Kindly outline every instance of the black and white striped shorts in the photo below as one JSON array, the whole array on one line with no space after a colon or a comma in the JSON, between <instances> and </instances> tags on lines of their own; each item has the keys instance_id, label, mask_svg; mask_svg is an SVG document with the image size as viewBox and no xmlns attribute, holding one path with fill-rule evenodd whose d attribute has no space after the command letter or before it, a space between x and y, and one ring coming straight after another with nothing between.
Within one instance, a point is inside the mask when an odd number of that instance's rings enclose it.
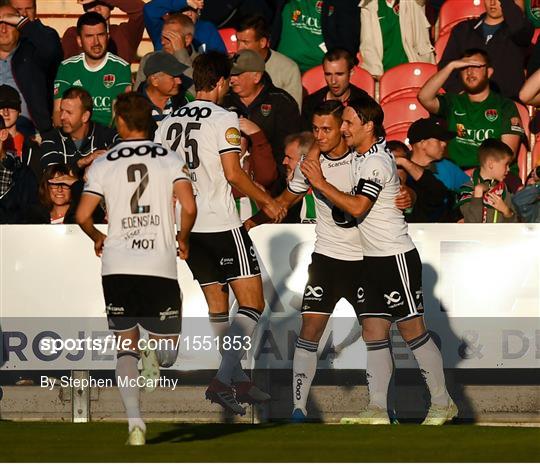
<instances>
[{"instance_id":1,"label":"black and white striped shorts","mask_svg":"<svg viewBox=\"0 0 540 467\"><path fill-rule=\"evenodd\" d=\"M364 257L366 310L358 316L365 317L375 317L398 321L409 319L424 314L422 286L422 264L417 250L415 248L405 253L383 257Z\"/></svg>"},{"instance_id":2,"label":"black and white striped shorts","mask_svg":"<svg viewBox=\"0 0 540 467\"><path fill-rule=\"evenodd\" d=\"M252 242L245 228L243 226L228 231L207 233L190 233L190 250L187 262L195 278L201 286L205 286L216 283L225 284L233 280L255 276L260 274L260 269L255 250Z\"/></svg>"}]
</instances>

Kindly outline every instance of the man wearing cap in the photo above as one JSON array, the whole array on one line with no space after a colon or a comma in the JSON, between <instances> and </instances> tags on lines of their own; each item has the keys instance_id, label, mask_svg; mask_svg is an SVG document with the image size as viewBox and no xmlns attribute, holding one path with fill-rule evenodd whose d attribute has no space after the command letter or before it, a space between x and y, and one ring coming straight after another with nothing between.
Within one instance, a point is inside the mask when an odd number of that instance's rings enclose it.
<instances>
[{"instance_id":1,"label":"man wearing cap","mask_svg":"<svg viewBox=\"0 0 540 467\"><path fill-rule=\"evenodd\" d=\"M184 94L181 89L182 80L181 76L186 71L188 67L179 62L174 56L164 51L157 51L149 55L144 66L144 73L147 77L146 82L142 83L138 90L138 92L148 99L152 106L152 116L157 125L168 115L188 102Z\"/></svg>"},{"instance_id":2,"label":"man wearing cap","mask_svg":"<svg viewBox=\"0 0 540 467\"><path fill-rule=\"evenodd\" d=\"M433 118L418 119L410 126L407 136L412 149L410 159L402 157L395 158L397 165L407 172L406 185L413 189L417 196L416 202L411 212L405 215L407 222L453 222L458 219L453 208L455 201L455 195L459 190L462 184L468 181L469 177L458 167L450 161L444 158L445 149L448 141L457 136L455 132L448 131Z\"/></svg>"},{"instance_id":3,"label":"man wearing cap","mask_svg":"<svg viewBox=\"0 0 540 467\"><path fill-rule=\"evenodd\" d=\"M93 103L90 94L85 89L78 87L71 87L64 92L60 101L60 115L61 127L44 134L40 149L40 163L43 169L53 164L62 163L67 164L75 175L82 176L85 169L98 157L102 155L117 138L116 130L92 121Z\"/></svg>"},{"instance_id":4,"label":"man wearing cap","mask_svg":"<svg viewBox=\"0 0 540 467\"><path fill-rule=\"evenodd\" d=\"M60 117L60 99L64 91L73 86L82 87L89 92L93 100L93 107L92 120L109 127L112 122L112 112L113 102L120 93L130 90L131 86L131 70L129 64L121 58L107 51L108 37L106 20L97 12L88 12L81 16L77 23L78 41L84 52L65 60L60 65L54 85L54 106L53 121L56 127L61 126Z\"/></svg>"},{"instance_id":5,"label":"man wearing cap","mask_svg":"<svg viewBox=\"0 0 540 467\"><path fill-rule=\"evenodd\" d=\"M141 0L77 0L77 3L82 4L85 13L91 11L97 12L106 20L110 38L108 46L108 51L120 57L128 62L133 62L136 58L137 49L142 39L144 28L144 21L143 12L144 2ZM62 45L64 52L64 59L82 53L81 48L77 42L77 28L73 26L67 29L62 38ZM110 24L111 11L116 7L128 16L128 21L117 24Z\"/></svg>"},{"instance_id":6,"label":"man wearing cap","mask_svg":"<svg viewBox=\"0 0 540 467\"><path fill-rule=\"evenodd\" d=\"M265 134L272 147L274 157L280 171L280 186L275 188L276 195L283 191L286 182L285 171L282 162L284 155L284 138L290 134L301 132L301 121L297 103L287 92L274 86L265 71L265 63L261 55L252 50L246 49L238 52L233 58L233 64L231 72L230 85L231 89L224 99L222 104L226 108L235 107L242 115L248 118L259 126Z\"/></svg>"}]
</instances>

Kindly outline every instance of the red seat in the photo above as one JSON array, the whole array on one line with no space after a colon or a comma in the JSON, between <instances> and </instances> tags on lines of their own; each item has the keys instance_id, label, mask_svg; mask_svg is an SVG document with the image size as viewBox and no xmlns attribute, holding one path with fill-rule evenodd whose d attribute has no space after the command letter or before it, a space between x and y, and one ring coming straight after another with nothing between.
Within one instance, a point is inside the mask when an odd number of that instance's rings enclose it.
<instances>
[{"instance_id":1,"label":"red seat","mask_svg":"<svg viewBox=\"0 0 540 467\"><path fill-rule=\"evenodd\" d=\"M238 51L237 47L237 43L236 30L233 28L223 28L218 30L221 37L229 54L234 54Z\"/></svg>"},{"instance_id":2,"label":"red seat","mask_svg":"<svg viewBox=\"0 0 540 467\"><path fill-rule=\"evenodd\" d=\"M384 128L388 134L399 132L407 131L411 123L421 118L425 118L429 117L429 112L420 104L416 98L412 97L406 97L390 101L382 105L382 107L384 114Z\"/></svg>"},{"instance_id":3,"label":"red seat","mask_svg":"<svg viewBox=\"0 0 540 467\"><path fill-rule=\"evenodd\" d=\"M439 36L434 46L435 50L435 58L437 63L439 63L442 58L450 36L450 32L444 34Z\"/></svg>"},{"instance_id":4,"label":"red seat","mask_svg":"<svg viewBox=\"0 0 540 467\"><path fill-rule=\"evenodd\" d=\"M485 12L484 0L446 0L443 4L440 10L439 17L439 32L437 38L445 34L449 33L452 28L458 23L465 20L478 17Z\"/></svg>"},{"instance_id":5,"label":"red seat","mask_svg":"<svg viewBox=\"0 0 540 467\"><path fill-rule=\"evenodd\" d=\"M324 77L324 71L322 65L320 65L306 71L302 76L302 84L307 94L311 94L326 86L327 84ZM370 96L374 97L375 93L375 82L371 75L365 70L356 66L353 69L353 73L350 80L350 83L366 91Z\"/></svg>"},{"instance_id":6,"label":"red seat","mask_svg":"<svg viewBox=\"0 0 540 467\"><path fill-rule=\"evenodd\" d=\"M540 36L540 28L536 28L533 35L531 42L531 44L535 45L537 41L539 36Z\"/></svg>"},{"instance_id":7,"label":"red seat","mask_svg":"<svg viewBox=\"0 0 540 467\"><path fill-rule=\"evenodd\" d=\"M438 71L436 65L429 63L406 63L392 68L386 71L382 76L379 82L379 101L382 105L391 100L404 97L416 97L419 91L428 79Z\"/></svg>"}]
</instances>

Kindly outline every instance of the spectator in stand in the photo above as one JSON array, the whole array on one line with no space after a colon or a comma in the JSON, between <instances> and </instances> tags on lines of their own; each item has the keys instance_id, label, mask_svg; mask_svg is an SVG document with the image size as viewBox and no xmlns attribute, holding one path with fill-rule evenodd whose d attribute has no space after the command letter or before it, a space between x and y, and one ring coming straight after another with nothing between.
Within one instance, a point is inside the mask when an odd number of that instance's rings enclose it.
<instances>
[{"instance_id":1,"label":"spectator in stand","mask_svg":"<svg viewBox=\"0 0 540 467\"><path fill-rule=\"evenodd\" d=\"M41 173L39 149L37 142L17 130L16 123L20 114L21 108L21 99L19 94L16 89L6 85L0 85L0 114L3 118L7 130L9 135L5 143L6 150L10 151L17 155L26 166L30 166L36 177L39 180Z\"/></svg>"},{"instance_id":2,"label":"spectator in stand","mask_svg":"<svg viewBox=\"0 0 540 467\"><path fill-rule=\"evenodd\" d=\"M49 167L44 171L42 179L39 185L38 193L39 195L37 203L29 207L25 217L25 223L30 224L76 224L75 214L82 192L84 184L83 181L72 175L70 169L64 164L58 164ZM103 223L105 219L104 211L99 207L94 213L94 222L99 223Z\"/></svg>"},{"instance_id":3,"label":"spectator in stand","mask_svg":"<svg viewBox=\"0 0 540 467\"><path fill-rule=\"evenodd\" d=\"M231 27L237 29L240 21L244 18L249 16L258 15L262 15L268 24L272 24L274 16L274 8L265 0L228 0L225 2L222 0L205 0L205 6L201 13L201 19L208 21L216 25L219 29Z\"/></svg>"},{"instance_id":4,"label":"spectator in stand","mask_svg":"<svg viewBox=\"0 0 540 467\"><path fill-rule=\"evenodd\" d=\"M511 148L513 154L517 154L521 139L524 135L523 126L515 103L509 99L490 89L489 78L494 73L485 51L472 49L464 52L462 59L452 61L430 78L419 92L418 100L429 112L445 119L448 124L448 129L457 133L457 137L450 141L448 148L449 158L464 170L477 167L479 163L477 149L483 141L489 138L499 138ZM439 95L438 92L454 70L458 70L465 92L461 94L448 93ZM511 192L515 192L520 183L515 177L506 181L511 185Z\"/></svg>"},{"instance_id":5,"label":"spectator in stand","mask_svg":"<svg viewBox=\"0 0 540 467\"><path fill-rule=\"evenodd\" d=\"M361 66L369 72L375 79L379 79L385 71L398 65L411 62L420 62L435 63L434 50L430 40L430 25L425 14L425 6L426 0L411 0L407 1L393 0L361 0L360 4L361 14L361 28L360 51L363 61Z\"/></svg>"},{"instance_id":6,"label":"spectator in stand","mask_svg":"<svg viewBox=\"0 0 540 467\"><path fill-rule=\"evenodd\" d=\"M464 172L451 162L443 158L447 142L457 135L453 132L449 132L432 118L416 120L409 128L407 136L412 147L410 154L403 157L396 157L396 164L407 172L405 184L416 192L416 201L411 211L405 214L407 222L454 222L458 220L454 208L456 201L456 196L462 185L470 179Z\"/></svg>"},{"instance_id":7,"label":"spectator in stand","mask_svg":"<svg viewBox=\"0 0 540 467\"><path fill-rule=\"evenodd\" d=\"M0 84L6 84L16 89L21 96L21 114L17 123L18 130L27 135L33 135L36 129L40 133L51 129L51 115L53 98L52 93L52 80L62 56L62 52L58 35L47 28L38 20L31 21L28 17L20 16L15 8L5 3L0 9Z\"/></svg>"},{"instance_id":8,"label":"spectator in stand","mask_svg":"<svg viewBox=\"0 0 540 467\"><path fill-rule=\"evenodd\" d=\"M108 40L107 23L101 15L95 12L88 12L81 16L77 22L78 42L82 49L82 53L63 61L59 67L54 86L54 96L55 94L53 121L56 127L60 126L60 98L65 90L73 86L82 87L89 92L93 100L93 108L92 117L95 122L108 126L112 123L112 110L113 102L119 94L131 90L131 72L130 65L119 57L107 51Z\"/></svg>"},{"instance_id":9,"label":"spectator in stand","mask_svg":"<svg viewBox=\"0 0 540 467\"><path fill-rule=\"evenodd\" d=\"M471 181L464 185L461 189L458 205L461 211L465 223L502 223L517 222L517 218L512 205L512 197L504 181L514 156L513 152L509 146L497 139L489 138L482 143L478 150L478 158L480 162L480 167L474 170Z\"/></svg>"},{"instance_id":10,"label":"spectator in stand","mask_svg":"<svg viewBox=\"0 0 540 467\"><path fill-rule=\"evenodd\" d=\"M37 16L36 0L9 0L9 4L16 9L19 15L27 18L31 24L27 33L33 37L33 44L40 44L46 43L56 50L56 59L51 64L50 68L47 72L48 90L52 89L58 66L62 59L62 50L59 36L57 31L51 27L43 24Z\"/></svg>"},{"instance_id":11,"label":"spectator in stand","mask_svg":"<svg viewBox=\"0 0 540 467\"><path fill-rule=\"evenodd\" d=\"M523 222L534 223L540 222L540 170L537 166L529 175L525 184L525 187L514 195L512 200L515 211L519 216Z\"/></svg>"},{"instance_id":12,"label":"spectator in stand","mask_svg":"<svg viewBox=\"0 0 540 467\"><path fill-rule=\"evenodd\" d=\"M101 15L105 19L110 37L108 44L107 50L113 54L118 56L130 63L136 60L137 56L137 50L142 38L144 30L144 19L143 12L144 2L141 0L77 0L78 3L82 5L85 13L90 12L95 12ZM62 45L64 52L64 58L68 58L72 56L80 54L82 50L77 38L78 34L77 28L73 26L67 29L62 38ZM118 24L110 24L111 11L116 7L128 16L128 21Z\"/></svg>"},{"instance_id":13,"label":"spectator in stand","mask_svg":"<svg viewBox=\"0 0 540 467\"><path fill-rule=\"evenodd\" d=\"M271 48L280 52L292 59L298 64L302 73L309 69L319 65L322 61L324 53L335 48L344 48L354 55L358 53L360 42L360 9L357 0L327 0L323 1L305 0L275 0L276 9L271 37Z\"/></svg>"},{"instance_id":14,"label":"spectator in stand","mask_svg":"<svg viewBox=\"0 0 540 467\"><path fill-rule=\"evenodd\" d=\"M4 145L8 137L8 132L2 117L0 117L0 224L17 224L23 222L27 211L29 207L37 201L37 182L34 174L30 168L22 162L20 158L12 152L6 150Z\"/></svg>"},{"instance_id":15,"label":"spectator in stand","mask_svg":"<svg viewBox=\"0 0 540 467\"><path fill-rule=\"evenodd\" d=\"M266 190L270 190L273 184L278 179L278 173L277 166L272 153L272 149L262 130L254 123L245 117L239 116L239 120L241 135L241 145L240 162L243 169L250 177L253 181ZM242 222L256 213L259 209L255 203L233 187L232 189Z\"/></svg>"},{"instance_id":16,"label":"spectator in stand","mask_svg":"<svg viewBox=\"0 0 540 467\"><path fill-rule=\"evenodd\" d=\"M183 14L179 13L169 13L165 19L161 35L162 51L166 52L172 55L183 65L188 67L184 73L191 83L192 74L192 62L198 54L193 47L193 43L194 25L190 18ZM147 79L144 70L146 61L152 52L142 57L139 66L135 82L135 89L139 89L140 85ZM190 94L194 97L195 93L193 85L189 89Z\"/></svg>"},{"instance_id":17,"label":"spectator in stand","mask_svg":"<svg viewBox=\"0 0 540 467\"><path fill-rule=\"evenodd\" d=\"M523 84L525 77L524 70L526 57L529 50L534 30L532 25L515 0L484 0L486 11L480 18L463 21L453 28L445 50L438 65L439 69L445 68L449 63L462 57L464 52L469 49L481 49L486 51L494 70L491 79L493 89L508 98L517 99L519 91ZM448 92L457 93L465 89L457 73L452 73L443 87Z\"/></svg>"},{"instance_id":18,"label":"spectator in stand","mask_svg":"<svg viewBox=\"0 0 540 467\"><path fill-rule=\"evenodd\" d=\"M156 51L162 49L161 32L164 22L164 18L168 13L180 11L185 14L192 20L195 25L195 32L193 40L193 45L198 53L204 53L211 50L227 53L225 45L216 27L213 23L199 19L200 13L204 6L204 0L152 0L144 5L144 15L146 27L153 44Z\"/></svg>"},{"instance_id":19,"label":"spectator in stand","mask_svg":"<svg viewBox=\"0 0 540 467\"><path fill-rule=\"evenodd\" d=\"M300 71L297 64L292 60L284 55L274 50L270 49L270 31L267 21L261 16L251 16L245 18L239 23L236 34L238 50L249 49L253 50L261 55L265 62L265 69L275 86L288 92L296 101L301 109L303 92Z\"/></svg>"},{"instance_id":20,"label":"spectator in stand","mask_svg":"<svg viewBox=\"0 0 540 467\"><path fill-rule=\"evenodd\" d=\"M226 108L236 108L240 114L248 118L261 128L272 147L272 151L278 167L282 168L283 152L284 146L283 142L286 136L299 131L301 126L301 122L297 103L288 93L274 86L269 78L265 73L265 63L263 58L256 52L252 50L241 50L234 58L231 72L230 85L231 89L224 99L222 104ZM283 185L280 191L284 188L285 180L283 171L279 176Z\"/></svg>"},{"instance_id":21,"label":"spectator in stand","mask_svg":"<svg viewBox=\"0 0 540 467\"><path fill-rule=\"evenodd\" d=\"M365 91L350 83L350 79L357 59L345 49L333 49L325 54L322 63L325 79L327 86L306 97L302 109L302 116L304 127L311 130L312 117L315 109L323 102L327 100L337 100L341 102L345 105L350 101L358 97L367 95Z\"/></svg>"},{"instance_id":22,"label":"spectator in stand","mask_svg":"<svg viewBox=\"0 0 540 467\"><path fill-rule=\"evenodd\" d=\"M75 176L81 177L86 167L90 165L93 160L105 153L105 151L117 138L115 130L91 121L93 109L93 102L89 93L82 88L74 87L64 90L60 103L60 115L61 127L44 134L40 149L41 155L41 166L45 168L51 165L62 163L67 165Z\"/></svg>"},{"instance_id":23,"label":"spectator in stand","mask_svg":"<svg viewBox=\"0 0 540 467\"><path fill-rule=\"evenodd\" d=\"M158 126L162 120L175 110L186 104L187 101L181 88L182 80L182 74L186 71L188 67L179 62L174 56L162 50L162 51L153 52L147 59L144 65L144 73L147 77L146 82L142 83L138 90L138 92L148 99L152 107L152 116L154 121Z\"/></svg>"}]
</instances>

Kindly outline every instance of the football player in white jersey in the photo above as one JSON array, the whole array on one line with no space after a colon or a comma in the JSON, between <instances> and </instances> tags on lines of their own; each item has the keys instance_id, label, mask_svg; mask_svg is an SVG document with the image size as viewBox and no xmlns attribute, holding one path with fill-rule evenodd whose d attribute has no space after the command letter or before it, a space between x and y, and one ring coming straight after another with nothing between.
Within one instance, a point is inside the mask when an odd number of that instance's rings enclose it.
<instances>
[{"instance_id":1,"label":"football player in white jersey","mask_svg":"<svg viewBox=\"0 0 540 467\"><path fill-rule=\"evenodd\" d=\"M446 389L442 358L439 350L429 335L423 320L422 280L422 265L417 251L407 232L407 225L401 211L396 208L394 201L400 185L395 162L391 153L387 150L383 125L384 114L379 104L371 97L362 97L350 102L344 112L342 130L348 144L356 150L352 165L353 182L356 186L355 194L346 193L325 180L319 163L312 159L304 161L301 169L312 185L336 206L358 219L358 225L364 253L366 311L362 316L362 335L367 347L367 366L366 370L370 400L367 410L357 419L344 419L343 423L388 424L387 391L393 368L389 342L389 331L392 321L397 322L398 329L411 350L417 361L431 394L431 406L423 424L441 425L457 415L457 408Z\"/></svg>"},{"instance_id":2,"label":"football player in white jersey","mask_svg":"<svg viewBox=\"0 0 540 467\"><path fill-rule=\"evenodd\" d=\"M109 326L116 334L118 348L116 372L118 387L128 416L129 434L127 445L145 445L145 425L141 417L139 401L139 388L141 381L138 370L139 351L143 351L140 339L139 325L147 330L157 349L155 354L160 365L166 367L173 366L177 356L177 343L181 328L181 296L177 280L176 247L177 242L180 256L184 260L189 256L189 237L197 212L191 184L184 162L178 154L150 141L147 133L152 124L151 107L145 98L135 93L127 93L119 96L115 104L115 121L118 132L123 141L93 162L87 173L87 180L76 215L77 221L83 230L94 242L95 254L102 257L102 282ZM108 216L108 234L104 235L94 225L91 215L102 199L105 200ZM182 206L180 230L175 236L174 215L171 202L174 194Z\"/></svg>"},{"instance_id":3,"label":"football player in white jersey","mask_svg":"<svg viewBox=\"0 0 540 467\"><path fill-rule=\"evenodd\" d=\"M271 397L257 388L242 370L241 359L247 349L259 318L265 307L260 270L253 244L239 217L231 190L232 185L254 201L273 221L280 221L287 211L251 181L239 164L240 140L239 121L237 115L217 105L227 91L231 67L228 57L214 51L197 57L193 64L193 79L196 91L196 100L177 110L164 120L156 133L155 140L166 147L184 154L195 190L198 214L191 238L191 254L187 261L195 279L200 283L208 305L212 327L223 343L220 347L222 361L219 370L206 392L206 397L236 414L246 414L239 402L255 403L267 400ZM233 291L239 306L236 316L229 327L229 285Z\"/></svg>"}]
</instances>

